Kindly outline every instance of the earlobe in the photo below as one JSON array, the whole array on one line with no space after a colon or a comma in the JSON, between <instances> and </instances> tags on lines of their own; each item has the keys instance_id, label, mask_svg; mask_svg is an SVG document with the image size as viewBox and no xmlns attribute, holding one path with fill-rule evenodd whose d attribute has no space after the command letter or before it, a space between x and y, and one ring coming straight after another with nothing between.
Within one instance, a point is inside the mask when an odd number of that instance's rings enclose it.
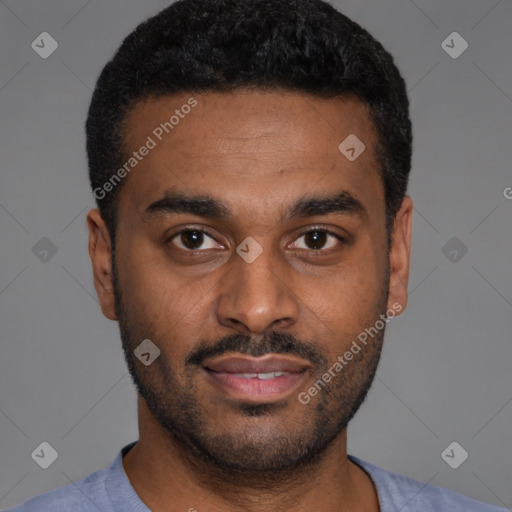
<instances>
[{"instance_id":1,"label":"earlobe","mask_svg":"<svg viewBox=\"0 0 512 512\"><path fill-rule=\"evenodd\" d=\"M389 285L388 309L396 302L402 306L400 312L403 312L407 304L411 246L412 232L412 218L413 204L410 196L405 196L401 206L395 217L389 259L390 270Z\"/></svg>"},{"instance_id":2,"label":"earlobe","mask_svg":"<svg viewBox=\"0 0 512 512\"><path fill-rule=\"evenodd\" d=\"M115 303L112 268L111 243L110 236L106 225L98 209L92 209L87 216L87 222L89 233L89 253L93 269L93 275L95 287L103 314L108 318L112 320L117 320L115 309Z\"/></svg>"}]
</instances>

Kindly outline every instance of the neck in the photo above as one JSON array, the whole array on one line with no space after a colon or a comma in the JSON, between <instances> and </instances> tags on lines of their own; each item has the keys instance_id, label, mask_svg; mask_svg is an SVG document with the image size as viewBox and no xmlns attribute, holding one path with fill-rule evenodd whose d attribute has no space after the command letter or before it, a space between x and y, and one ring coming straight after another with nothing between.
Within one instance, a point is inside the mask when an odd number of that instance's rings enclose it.
<instances>
[{"instance_id":1,"label":"neck","mask_svg":"<svg viewBox=\"0 0 512 512\"><path fill-rule=\"evenodd\" d=\"M154 512L200 511L247 512L280 512L285 509L321 510L327 512L359 511L378 512L379 508L376 490L369 476L358 466L348 459L346 449L346 429L337 437L314 464L294 469L269 473L250 473L232 472L220 468L213 463L204 461L174 439L153 417L143 400L138 398L140 440L124 457L122 463L131 484L144 503Z\"/></svg>"}]
</instances>

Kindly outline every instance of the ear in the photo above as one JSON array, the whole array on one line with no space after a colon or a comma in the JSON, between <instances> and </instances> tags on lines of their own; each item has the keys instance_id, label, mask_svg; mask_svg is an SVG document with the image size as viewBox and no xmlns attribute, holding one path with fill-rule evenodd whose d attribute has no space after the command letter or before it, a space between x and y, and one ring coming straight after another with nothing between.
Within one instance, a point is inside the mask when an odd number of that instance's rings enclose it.
<instances>
[{"instance_id":1,"label":"ear","mask_svg":"<svg viewBox=\"0 0 512 512\"><path fill-rule=\"evenodd\" d=\"M407 304L408 296L408 288L410 261L410 256L412 233L412 216L413 204L410 196L405 196L401 206L395 217L389 257L390 268L389 287L389 293L387 305L388 309L394 309L398 314L404 310ZM396 306L396 302L401 305L401 309Z\"/></svg>"},{"instance_id":2,"label":"ear","mask_svg":"<svg viewBox=\"0 0 512 512\"><path fill-rule=\"evenodd\" d=\"M87 222L89 234L89 253L93 269L94 284L103 314L108 318L112 320L117 320L117 316L115 312L115 305L113 281L111 253L111 241L107 226L102 218L98 209L92 209L87 216Z\"/></svg>"}]
</instances>

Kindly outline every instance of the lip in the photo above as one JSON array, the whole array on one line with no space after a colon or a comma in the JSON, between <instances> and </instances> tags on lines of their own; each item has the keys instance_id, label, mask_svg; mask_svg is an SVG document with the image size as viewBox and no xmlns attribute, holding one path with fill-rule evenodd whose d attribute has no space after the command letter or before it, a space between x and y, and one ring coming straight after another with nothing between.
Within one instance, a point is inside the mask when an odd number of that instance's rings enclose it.
<instances>
[{"instance_id":1,"label":"lip","mask_svg":"<svg viewBox=\"0 0 512 512\"><path fill-rule=\"evenodd\" d=\"M308 377L311 364L303 360L288 356L268 355L260 358L255 358L244 356L227 356L204 362L203 366L209 381L213 386L232 398L253 403L266 403L284 399L300 387ZM246 374L269 374L276 372L285 372L273 377L266 376L263 380L255 376L249 378Z\"/></svg>"},{"instance_id":2,"label":"lip","mask_svg":"<svg viewBox=\"0 0 512 512\"><path fill-rule=\"evenodd\" d=\"M234 373L238 374L245 373L258 373L281 372L298 373L311 368L311 364L304 360L289 356L271 354L262 357L256 358L238 355L238 356L229 355L211 360L207 360L203 365L206 369L217 372Z\"/></svg>"}]
</instances>

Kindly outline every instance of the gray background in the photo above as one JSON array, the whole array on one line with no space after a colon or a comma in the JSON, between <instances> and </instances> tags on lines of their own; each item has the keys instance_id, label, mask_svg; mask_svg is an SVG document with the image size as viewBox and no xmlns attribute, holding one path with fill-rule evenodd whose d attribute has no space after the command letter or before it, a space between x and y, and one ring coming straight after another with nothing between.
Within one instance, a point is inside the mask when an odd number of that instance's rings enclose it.
<instances>
[{"instance_id":1,"label":"gray background","mask_svg":"<svg viewBox=\"0 0 512 512\"><path fill-rule=\"evenodd\" d=\"M335 1L335 5L374 34L394 56L408 84L415 139L410 192L415 202L410 300L406 313L388 326L382 362L370 396L349 428L349 452L377 465L500 506L512 507L512 271L512 202L504 194L512 184L512 64L512 2L505 0L387 0L359 1ZM138 23L170 3L162 1L7 0L0 2L0 107L1 175L0 202L1 260L0 273L1 343L0 368L0 508L6 508L40 492L78 480L98 468L108 466L123 445L137 438L136 396L124 363L116 324L103 318L93 289L84 216L94 203L87 179L83 125L95 78L123 39ZM40 469L30 455L43 440L57 449L59 457L49 469ZM59 48L45 61L31 47L31 42L45 30L59 42ZM470 456L458 469L449 468L440 454L453 441L459 442ZM451 58L440 45L452 31L458 31L470 46L458 59ZM50 238L58 252L44 263L31 250L42 237ZM454 236L469 250L459 261L453 262L443 252L443 247Z\"/></svg>"}]
</instances>

